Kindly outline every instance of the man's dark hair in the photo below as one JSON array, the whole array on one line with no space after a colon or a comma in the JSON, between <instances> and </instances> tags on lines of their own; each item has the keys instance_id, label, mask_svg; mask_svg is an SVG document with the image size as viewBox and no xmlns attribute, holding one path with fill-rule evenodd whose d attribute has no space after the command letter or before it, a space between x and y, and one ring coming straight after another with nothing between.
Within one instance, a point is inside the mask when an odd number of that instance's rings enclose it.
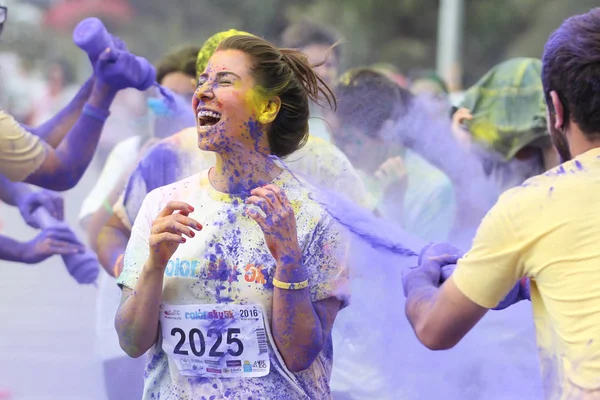
<instances>
[{"instance_id":1,"label":"man's dark hair","mask_svg":"<svg viewBox=\"0 0 600 400\"><path fill-rule=\"evenodd\" d=\"M546 44L543 57L542 80L546 101L551 113L555 112L550 95L550 91L555 91L562 102L565 113L565 124L568 125L570 119L577 123L588 139L600 139L600 8L596 8L587 13L569 18L551 35Z\"/></svg>"},{"instance_id":2,"label":"man's dark hair","mask_svg":"<svg viewBox=\"0 0 600 400\"><path fill-rule=\"evenodd\" d=\"M292 24L285 29L281 37L282 47L299 49L301 50L310 45L319 45L332 46L337 43L338 43L341 37L338 33L322 25L307 20L303 20ZM336 45L332 50L339 62L341 53L340 45Z\"/></svg>"},{"instance_id":3,"label":"man's dark hair","mask_svg":"<svg viewBox=\"0 0 600 400\"><path fill-rule=\"evenodd\" d=\"M336 113L342 125L351 126L359 129L369 136L376 137L387 119L394 119L406 115L414 97L409 91L403 88L384 74L369 68L359 68L348 71L340 77L338 85L334 88L338 101L338 108Z\"/></svg>"},{"instance_id":4,"label":"man's dark hair","mask_svg":"<svg viewBox=\"0 0 600 400\"><path fill-rule=\"evenodd\" d=\"M198 46L187 45L178 48L166 55L156 63L157 74L156 78L159 83L169 74L176 72L180 72L190 76L190 77L195 78L196 74L196 60L201 47Z\"/></svg>"}]
</instances>

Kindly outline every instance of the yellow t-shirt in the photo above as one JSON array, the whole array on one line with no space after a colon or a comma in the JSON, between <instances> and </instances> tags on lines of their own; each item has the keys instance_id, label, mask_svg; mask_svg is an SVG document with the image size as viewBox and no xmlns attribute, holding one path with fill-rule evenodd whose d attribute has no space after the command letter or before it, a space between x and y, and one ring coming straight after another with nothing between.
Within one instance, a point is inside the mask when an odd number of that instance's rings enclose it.
<instances>
[{"instance_id":1,"label":"yellow t-shirt","mask_svg":"<svg viewBox=\"0 0 600 400\"><path fill-rule=\"evenodd\" d=\"M22 128L12 116L0 110L0 173L12 181L17 182L24 180L41 166L46 156L46 150L43 140Z\"/></svg>"},{"instance_id":2,"label":"yellow t-shirt","mask_svg":"<svg viewBox=\"0 0 600 400\"><path fill-rule=\"evenodd\" d=\"M544 174L529 179L522 185L506 192L484 219L478 230L471 250L458 264L453 279L460 291L477 304L487 308L494 308L521 277L531 277L531 294L542 373L547 399L600 399L600 148L595 148Z\"/></svg>"}]
</instances>

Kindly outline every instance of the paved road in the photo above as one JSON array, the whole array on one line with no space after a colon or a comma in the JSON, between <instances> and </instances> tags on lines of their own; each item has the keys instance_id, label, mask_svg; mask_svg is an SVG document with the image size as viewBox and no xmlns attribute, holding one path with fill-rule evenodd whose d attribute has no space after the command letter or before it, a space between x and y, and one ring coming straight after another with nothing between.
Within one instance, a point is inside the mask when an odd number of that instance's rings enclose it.
<instances>
[{"instance_id":1,"label":"paved road","mask_svg":"<svg viewBox=\"0 0 600 400\"><path fill-rule=\"evenodd\" d=\"M11 400L104 400L99 364L94 358L96 289L92 286L81 286L69 275L60 257L56 256L37 265L31 266L0 261L0 374L0 394L3 390L12 392ZM66 219L84 239L76 223L81 201L91 188L97 176L96 169L90 169L76 188L65 194ZM0 203L1 232L24 241L35 235L35 231L23 223L17 210Z\"/></svg>"}]
</instances>

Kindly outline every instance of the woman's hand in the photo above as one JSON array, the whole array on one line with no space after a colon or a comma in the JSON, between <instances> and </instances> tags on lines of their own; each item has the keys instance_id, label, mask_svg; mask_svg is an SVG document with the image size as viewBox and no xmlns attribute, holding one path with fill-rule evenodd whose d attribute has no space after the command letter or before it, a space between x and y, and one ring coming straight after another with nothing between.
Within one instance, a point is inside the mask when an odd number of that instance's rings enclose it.
<instances>
[{"instance_id":1,"label":"woman's hand","mask_svg":"<svg viewBox=\"0 0 600 400\"><path fill-rule=\"evenodd\" d=\"M199 231L202 229L202 225L197 221L187 216L195 209L190 205L184 202L170 201L163 209L152 223L151 232L149 240L150 251L149 260L149 266L164 271L169 260L177 249L180 244L186 242L184 235L190 238L195 236L194 230Z\"/></svg>"},{"instance_id":2,"label":"woman's hand","mask_svg":"<svg viewBox=\"0 0 600 400\"><path fill-rule=\"evenodd\" d=\"M282 263L288 264L293 263L297 265L298 260L301 260L301 253L298 242L295 216L292 208L283 190L275 185L270 184L262 187L251 190L251 196L246 200L246 204L252 204L257 206L264 212L264 216L257 210L250 208L246 208L246 214L257 222L261 228L264 234L266 243L270 251L278 265Z\"/></svg>"}]
</instances>

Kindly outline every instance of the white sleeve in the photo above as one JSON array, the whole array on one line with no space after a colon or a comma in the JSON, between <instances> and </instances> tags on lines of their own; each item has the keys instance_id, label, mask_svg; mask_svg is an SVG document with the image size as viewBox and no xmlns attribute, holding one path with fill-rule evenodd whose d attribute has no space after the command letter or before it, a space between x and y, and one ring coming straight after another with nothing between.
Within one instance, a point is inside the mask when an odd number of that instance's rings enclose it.
<instances>
[{"instance_id":1,"label":"white sleeve","mask_svg":"<svg viewBox=\"0 0 600 400\"><path fill-rule=\"evenodd\" d=\"M129 139L117 144L113 149L109 155L95 186L84 200L79 215L80 222L97 211L109 195L119 180L121 176L130 166L135 157L132 157L132 150L137 150L137 146L131 146L136 143ZM136 151L135 156L138 156Z\"/></svg>"}]
</instances>

